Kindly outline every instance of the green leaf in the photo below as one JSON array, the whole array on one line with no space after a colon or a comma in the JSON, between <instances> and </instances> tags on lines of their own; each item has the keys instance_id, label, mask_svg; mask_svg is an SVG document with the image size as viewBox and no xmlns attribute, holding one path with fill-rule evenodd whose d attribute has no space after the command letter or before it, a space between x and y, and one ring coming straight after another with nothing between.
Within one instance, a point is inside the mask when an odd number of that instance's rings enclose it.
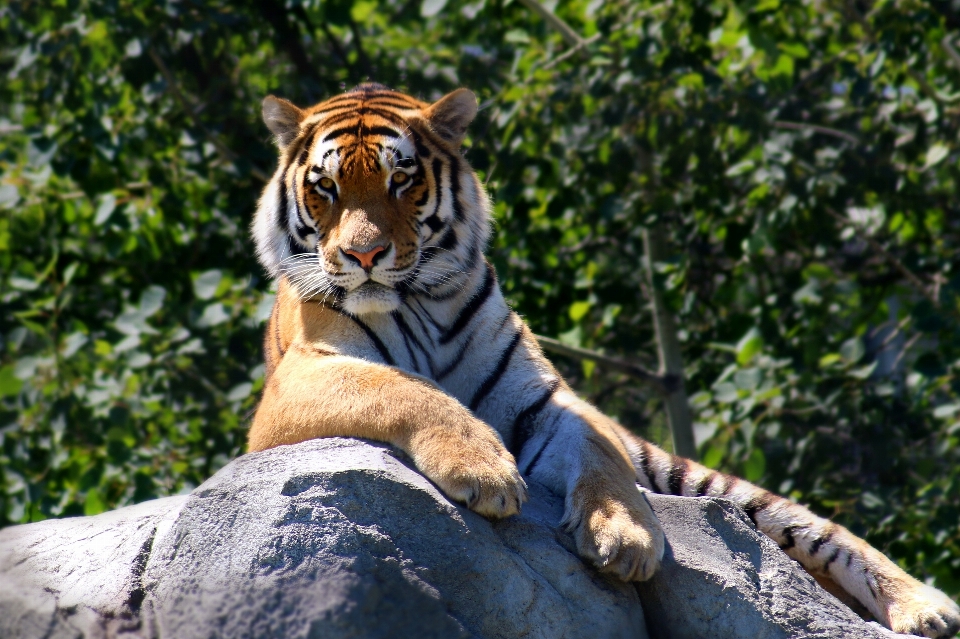
<instances>
[{"instance_id":1,"label":"green leaf","mask_svg":"<svg viewBox=\"0 0 960 639\"><path fill-rule=\"evenodd\" d=\"M757 355L762 352L763 346L763 339L758 329L754 326L740 339L736 346L737 358L737 363L741 366L747 366L753 359Z\"/></svg>"},{"instance_id":2,"label":"green leaf","mask_svg":"<svg viewBox=\"0 0 960 639\"><path fill-rule=\"evenodd\" d=\"M15 375L15 365L8 365L0 368L0 397L18 396L24 382Z\"/></svg>"},{"instance_id":3,"label":"green leaf","mask_svg":"<svg viewBox=\"0 0 960 639\"><path fill-rule=\"evenodd\" d=\"M230 401L241 401L250 396L253 384L249 382L243 382L230 389L227 395L227 399Z\"/></svg>"},{"instance_id":4,"label":"green leaf","mask_svg":"<svg viewBox=\"0 0 960 639\"><path fill-rule=\"evenodd\" d=\"M82 346L88 342L88 336L80 332L74 332L66 337L64 340L61 353L64 358L71 358Z\"/></svg>"},{"instance_id":5,"label":"green leaf","mask_svg":"<svg viewBox=\"0 0 960 639\"><path fill-rule=\"evenodd\" d=\"M936 142L926 152L924 164L921 170L925 170L939 163L949 155L950 151L949 147L945 144L941 142Z\"/></svg>"},{"instance_id":6,"label":"green leaf","mask_svg":"<svg viewBox=\"0 0 960 639\"><path fill-rule=\"evenodd\" d=\"M728 177L735 177L751 171L755 168L755 163L751 160L747 159L733 165L726 170L724 174Z\"/></svg>"},{"instance_id":7,"label":"green leaf","mask_svg":"<svg viewBox=\"0 0 960 639\"><path fill-rule=\"evenodd\" d=\"M16 186L9 184L2 184L0 187L0 209L8 209L16 206L20 199L19 192Z\"/></svg>"},{"instance_id":8,"label":"green leaf","mask_svg":"<svg viewBox=\"0 0 960 639\"><path fill-rule=\"evenodd\" d=\"M855 337L843 342L841 346L840 355L847 365L853 365L860 361L865 353L865 348L861 338Z\"/></svg>"},{"instance_id":9,"label":"green leaf","mask_svg":"<svg viewBox=\"0 0 960 639\"><path fill-rule=\"evenodd\" d=\"M420 10L421 17L427 18L432 17L440 13L446 5L448 0L423 0Z\"/></svg>"},{"instance_id":10,"label":"green leaf","mask_svg":"<svg viewBox=\"0 0 960 639\"><path fill-rule=\"evenodd\" d=\"M87 491L83 505L84 514L88 516L100 514L105 511L107 507L99 491L95 488L92 488Z\"/></svg>"},{"instance_id":11,"label":"green leaf","mask_svg":"<svg viewBox=\"0 0 960 639\"><path fill-rule=\"evenodd\" d=\"M836 364L842 361L841 355L836 353L828 353L820 358L819 363L820 368L827 368Z\"/></svg>"},{"instance_id":12,"label":"green leaf","mask_svg":"<svg viewBox=\"0 0 960 639\"><path fill-rule=\"evenodd\" d=\"M223 272L219 269L212 269L200 273L194 280L193 284L195 296L199 299L204 300L208 300L214 297L223 277Z\"/></svg>"},{"instance_id":13,"label":"green leaf","mask_svg":"<svg viewBox=\"0 0 960 639\"><path fill-rule=\"evenodd\" d=\"M723 382L714 386L714 397L716 401L723 403L730 403L736 401L741 397L735 384L727 382Z\"/></svg>"},{"instance_id":14,"label":"green leaf","mask_svg":"<svg viewBox=\"0 0 960 639\"><path fill-rule=\"evenodd\" d=\"M747 459L744 463L744 478L751 482L758 482L764 474L766 469L766 458L762 450L758 447L754 447L751 451Z\"/></svg>"},{"instance_id":15,"label":"green leaf","mask_svg":"<svg viewBox=\"0 0 960 639\"><path fill-rule=\"evenodd\" d=\"M143 290L139 305L139 309L144 318L149 318L161 309L166 295L166 289L157 285L150 285Z\"/></svg>"},{"instance_id":16,"label":"green leaf","mask_svg":"<svg viewBox=\"0 0 960 639\"><path fill-rule=\"evenodd\" d=\"M592 360L583 359L585 360L581 360L581 368L585 379L591 379L596 368L596 362Z\"/></svg>"},{"instance_id":17,"label":"green leaf","mask_svg":"<svg viewBox=\"0 0 960 639\"><path fill-rule=\"evenodd\" d=\"M558 334L558 341L569 346L580 347L582 346L582 328L578 325L568 331Z\"/></svg>"},{"instance_id":18,"label":"green leaf","mask_svg":"<svg viewBox=\"0 0 960 639\"><path fill-rule=\"evenodd\" d=\"M802 58L800 59L808 58L810 54L809 49L803 44L799 42L778 42L777 47L783 52L795 58Z\"/></svg>"},{"instance_id":19,"label":"green leaf","mask_svg":"<svg viewBox=\"0 0 960 639\"><path fill-rule=\"evenodd\" d=\"M939 419L946 419L951 417L960 411L960 403L952 403L939 406L933 410L933 416Z\"/></svg>"},{"instance_id":20,"label":"green leaf","mask_svg":"<svg viewBox=\"0 0 960 639\"><path fill-rule=\"evenodd\" d=\"M206 306L202 315L196 322L197 327L207 328L219 325L229 320L230 316L222 303L214 303Z\"/></svg>"},{"instance_id":21,"label":"green leaf","mask_svg":"<svg viewBox=\"0 0 960 639\"><path fill-rule=\"evenodd\" d=\"M871 363L848 372L847 375L854 378L862 380L868 379L873 373L879 362L875 361Z\"/></svg>"},{"instance_id":22,"label":"green leaf","mask_svg":"<svg viewBox=\"0 0 960 639\"><path fill-rule=\"evenodd\" d=\"M749 392L754 391L760 384L764 375L761 370L757 368L749 368L737 371L734 377L734 383L737 388Z\"/></svg>"},{"instance_id":23,"label":"green leaf","mask_svg":"<svg viewBox=\"0 0 960 639\"><path fill-rule=\"evenodd\" d=\"M104 224L110 217L116 208L116 197L111 193L107 193L101 197L95 213L94 223L99 226Z\"/></svg>"},{"instance_id":24,"label":"green leaf","mask_svg":"<svg viewBox=\"0 0 960 639\"><path fill-rule=\"evenodd\" d=\"M578 321L584 317L590 311L592 304L588 301L579 301L574 303L570 306L569 315L572 320Z\"/></svg>"}]
</instances>

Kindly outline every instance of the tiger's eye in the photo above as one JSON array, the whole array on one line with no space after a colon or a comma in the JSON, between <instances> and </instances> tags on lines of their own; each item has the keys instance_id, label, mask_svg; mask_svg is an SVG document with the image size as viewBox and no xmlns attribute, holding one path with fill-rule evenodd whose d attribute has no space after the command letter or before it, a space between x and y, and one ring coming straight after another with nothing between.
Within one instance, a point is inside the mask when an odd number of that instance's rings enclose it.
<instances>
[{"instance_id":1,"label":"tiger's eye","mask_svg":"<svg viewBox=\"0 0 960 639\"><path fill-rule=\"evenodd\" d=\"M392 175L392 182L397 185L403 184L407 181L409 177L406 173L401 172L397 172Z\"/></svg>"},{"instance_id":2,"label":"tiger's eye","mask_svg":"<svg viewBox=\"0 0 960 639\"><path fill-rule=\"evenodd\" d=\"M323 188L329 190L334 189L335 183L330 177L324 177L319 180L319 185Z\"/></svg>"}]
</instances>

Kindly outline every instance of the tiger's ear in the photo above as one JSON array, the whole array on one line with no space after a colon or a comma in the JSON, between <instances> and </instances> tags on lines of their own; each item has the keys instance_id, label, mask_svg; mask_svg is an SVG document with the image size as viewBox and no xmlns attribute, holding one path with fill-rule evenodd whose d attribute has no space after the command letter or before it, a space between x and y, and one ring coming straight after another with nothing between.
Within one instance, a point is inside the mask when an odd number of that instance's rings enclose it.
<instances>
[{"instance_id":1,"label":"tiger's ear","mask_svg":"<svg viewBox=\"0 0 960 639\"><path fill-rule=\"evenodd\" d=\"M285 147L295 140L300 130L299 126L304 116L303 111L287 100L270 95L263 100L262 107L262 117L269 130L274 134L281 148Z\"/></svg>"},{"instance_id":2,"label":"tiger's ear","mask_svg":"<svg viewBox=\"0 0 960 639\"><path fill-rule=\"evenodd\" d=\"M468 126L473 120L478 110L476 95L468 89L460 88L448 94L424 110L423 114L435 132L452 145L458 147L462 144Z\"/></svg>"}]
</instances>

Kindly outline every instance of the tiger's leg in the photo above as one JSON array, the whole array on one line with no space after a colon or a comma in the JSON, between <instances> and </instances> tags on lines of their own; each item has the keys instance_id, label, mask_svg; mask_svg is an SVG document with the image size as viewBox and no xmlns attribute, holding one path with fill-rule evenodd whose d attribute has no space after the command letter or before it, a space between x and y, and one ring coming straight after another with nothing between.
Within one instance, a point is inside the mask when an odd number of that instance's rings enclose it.
<instances>
[{"instance_id":1,"label":"tiger's leg","mask_svg":"<svg viewBox=\"0 0 960 639\"><path fill-rule=\"evenodd\" d=\"M456 400L426 380L390 367L342 356L318 354L308 347L294 343L268 378L248 438L248 447L251 452L320 437L346 436L373 439L393 444L410 455L417 467L449 496L485 516L504 517L517 513L526 497L526 486L517 469L513 459L494 430L474 416Z\"/></svg>"},{"instance_id":2,"label":"tiger's leg","mask_svg":"<svg viewBox=\"0 0 960 639\"><path fill-rule=\"evenodd\" d=\"M530 433L518 456L522 472L565 497L565 510L561 523L573 534L579 554L602 571L611 573L624 580L647 580L658 568L664 552L664 538L662 528L648 503L636 486L636 474L625 446L617 435L613 421L563 387L552 395L545 405L538 407L535 422L518 425Z\"/></svg>"},{"instance_id":3,"label":"tiger's leg","mask_svg":"<svg viewBox=\"0 0 960 639\"><path fill-rule=\"evenodd\" d=\"M751 484L744 480L714 471L692 461L672 455L616 426L636 468L638 483L653 492L685 496L708 496L728 499L742 507L760 531L769 537L819 581L832 582L865 608L879 621L896 632L931 637L953 637L960 628L960 608L943 593L912 578L881 553L843 527L813 514L808 509Z\"/></svg>"}]
</instances>

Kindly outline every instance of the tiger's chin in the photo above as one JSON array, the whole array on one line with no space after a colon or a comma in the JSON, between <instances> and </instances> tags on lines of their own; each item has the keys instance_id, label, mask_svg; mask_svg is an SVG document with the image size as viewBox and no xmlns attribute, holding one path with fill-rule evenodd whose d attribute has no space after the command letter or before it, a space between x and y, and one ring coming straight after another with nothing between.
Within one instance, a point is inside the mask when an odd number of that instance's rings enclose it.
<instances>
[{"instance_id":1,"label":"tiger's chin","mask_svg":"<svg viewBox=\"0 0 960 639\"><path fill-rule=\"evenodd\" d=\"M402 302L399 292L392 288L373 281L368 281L357 288L346 293L341 304L342 309L352 315L388 314L399 308Z\"/></svg>"}]
</instances>

